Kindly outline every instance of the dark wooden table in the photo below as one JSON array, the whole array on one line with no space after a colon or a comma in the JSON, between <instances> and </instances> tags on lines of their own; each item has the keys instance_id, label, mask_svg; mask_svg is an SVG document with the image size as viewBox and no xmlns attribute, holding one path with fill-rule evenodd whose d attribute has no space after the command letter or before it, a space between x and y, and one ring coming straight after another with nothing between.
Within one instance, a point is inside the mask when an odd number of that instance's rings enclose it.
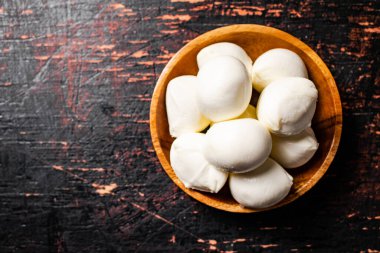
<instances>
[{"instance_id":1,"label":"dark wooden table","mask_svg":"<svg viewBox=\"0 0 380 253\"><path fill-rule=\"evenodd\" d=\"M184 252L212 251L323 252L379 252L380 244L379 97L379 33L379 4L374 1L271 1L145 0L113 1L89 0L0 0L0 252L129 252L173 251ZM171 182L160 165L153 150L149 130L149 111L151 96L157 79L164 66L177 50L196 36L214 28L237 23L257 23L279 28L294 35L312 47L327 64L336 80L341 96L344 115L344 129L338 155L324 178L307 194L288 206L272 211L249 215L230 214L210 208L188 197Z\"/></svg>"}]
</instances>

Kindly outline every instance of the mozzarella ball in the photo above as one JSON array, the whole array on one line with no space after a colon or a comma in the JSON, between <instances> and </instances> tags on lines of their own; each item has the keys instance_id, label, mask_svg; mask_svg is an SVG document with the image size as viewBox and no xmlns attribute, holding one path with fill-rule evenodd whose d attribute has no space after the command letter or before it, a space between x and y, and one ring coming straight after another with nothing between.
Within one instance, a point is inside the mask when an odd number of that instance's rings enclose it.
<instances>
[{"instance_id":1,"label":"mozzarella ball","mask_svg":"<svg viewBox=\"0 0 380 253\"><path fill-rule=\"evenodd\" d=\"M183 76L180 76L173 79L169 82L166 93L166 108L168 119L170 133L173 137L177 137L185 133L199 132L206 128L210 124L210 120L201 114L196 99L196 90L197 80L196 76L187 75Z\"/></svg>"},{"instance_id":2,"label":"mozzarella ball","mask_svg":"<svg viewBox=\"0 0 380 253\"><path fill-rule=\"evenodd\" d=\"M252 76L253 86L256 90L260 92L271 82L283 77L301 77L308 78L307 70L305 65L301 58L295 53L289 50L280 48L276 48L268 51L258 57L254 63L252 67Z\"/></svg>"},{"instance_id":3,"label":"mozzarella ball","mask_svg":"<svg viewBox=\"0 0 380 253\"><path fill-rule=\"evenodd\" d=\"M249 104L252 93L252 89L247 71L242 63L234 57L228 56L219 56L213 58L206 62L198 72L197 93L197 100L201 113L214 122L222 121L234 118L242 114Z\"/></svg>"},{"instance_id":4,"label":"mozzarella ball","mask_svg":"<svg viewBox=\"0 0 380 253\"><path fill-rule=\"evenodd\" d=\"M309 161L313 156L318 148L319 145L311 128L308 128L299 134L291 136L280 136L272 135L272 150L270 156L283 166L285 168L295 168L303 165Z\"/></svg>"},{"instance_id":5,"label":"mozzarella ball","mask_svg":"<svg viewBox=\"0 0 380 253\"><path fill-rule=\"evenodd\" d=\"M203 153L208 161L212 164L228 172L241 173L256 169L259 166L267 159L271 151L272 140L270 134L267 130L261 123L254 119L238 119L234 120L216 123L206 132L206 140Z\"/></svg>"},{"instance_id":6,"label":"mozzarella ball","mask_svg":"<svg viewBox=\"0 0 380 253\"><path fill-rule=\"evenodd\" d=\"M208 61L213 58L219 56L224 56L226 55L234 57L239 60L244 64L250 74L252 66L252 61L243 48L233 43L227 42L221 42L219 43L212 44L202 49L197 55L197 62L199 69Z\"/></svg>"},{"instance_id":7,"label":"mozzarella ball","mask_svg":"<svg viewBox=\"0 0 380 253\"><path fill-rule=\"evenodd\" d=\"M205 135L200 133L187 133L189 134L184 134L177 138L173 143L170 150L170 161L173 169L177 176L185 186L185 187L207 192L216 193L223 187L226 182L228 177L228 173L224 172L208 162L202 153L202 149L205 141Z\"/></svg>"},{"instance_id":8,"label":"mozzarella ball","mask_svg":"<svg viewBox=\"0 0 380 253\"><path fill-rule=\"evenodd\" d=\"M265 125L272 133L280 135L294 135L299 133L311 125L311 121L316 109L316 104L318 96L318 92L313 82L307 79L298 77L288 77L286 78L278 79L267 86L260 95L257 106L257 114L259 121Z\"/></svg>"},{"instance_id":9,"label":"mozzarella ball","mask_svg":"<svg viewBox=\"0 0 380 253\"><path fill-rule=\"evenodd\" d=\"M231 174L229 181L229 188L234 199L240 204L245 207L259 209L270 207L278 203L287 196L293 183L293 178L275 161L269 158L257 169L246 173L236 174Z\"/></svg>"}]
</instances>

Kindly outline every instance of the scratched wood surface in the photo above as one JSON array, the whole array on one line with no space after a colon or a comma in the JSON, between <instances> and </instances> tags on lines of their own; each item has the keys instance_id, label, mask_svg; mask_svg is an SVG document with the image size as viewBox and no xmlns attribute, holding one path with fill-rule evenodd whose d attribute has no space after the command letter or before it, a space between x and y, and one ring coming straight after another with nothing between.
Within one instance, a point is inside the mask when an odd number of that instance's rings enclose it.
<instances>
[{"instance_id":1,"label":"scratched wood surface","mask_svg":"<svg viewBox=\"0 0 380 253\"><path fill-rule=\"evenodd\" d=\"M210 251L327 252L379 252L380 245L379 84L379 5L374 1L276 1L142 0L115 1L93 0L0 0L0 252L131 252L171 251L186 252ZM309 193L290 205L270 212L248 215L226 213L212 209L190 198L172 183L161 167L153 150L149 132L149 106L155 83L164 66L177 50L194 37L214 28L235 23L257 23L279 28L294 35L312 47L325 61L336 80L341 95L344 117L344 127L341 145L336 158L326 175Z\"/></svg>"}]
</instances>

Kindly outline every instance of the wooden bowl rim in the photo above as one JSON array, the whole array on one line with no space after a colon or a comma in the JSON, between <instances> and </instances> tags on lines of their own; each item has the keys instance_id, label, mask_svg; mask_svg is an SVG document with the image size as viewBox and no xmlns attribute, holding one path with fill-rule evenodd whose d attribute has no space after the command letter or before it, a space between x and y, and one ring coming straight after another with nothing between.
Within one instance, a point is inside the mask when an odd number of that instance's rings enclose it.
<instances>
[{"instance_id":1,"label":"wooden bowl rim","mask_svg":"<svg viewBox=\"0 0 380 253\"><path fill-rule=\"evenodd\" d=\"M236 213L251 213L264 211L274 209L290 203L297 199L311 189L322 177L326 172L335 157L340 141L342 129L342 110L340 96L334 78L326 65L320 57L307 45L297 38L285 32L275 28L253 24L239 24L226 26L209 31L195 38L189 42L178 51L167 64L163 70L157 82L153 92L150 110L150 129L152 142L158 158L165 171L175 184L191 197L207 205L220 210ZM245 208L240 206L232 208L216 201L211 201L205 198L204 193L193 190L187 188L180 182L178 178L172 178L168 172L168 170L174 171L163 153L158 134L157 118L156 117L157 113L158 99L160 94L166 87L162 81L166 79L169 72L177 63L182 56L187 54L196 45L208 40L211 36L219 36L222 34L244 33L242 32L249 32L264 33L272 36L289 43L300 49L314 61L324 75L328 84L329 89L332 94L334 105L335 115L334 133L330 148L324 161L314 175L301 187L293 194L293 198L286 198L279 203L271 207L263 209L253 209Z\"/></svg>"}]
</instances>

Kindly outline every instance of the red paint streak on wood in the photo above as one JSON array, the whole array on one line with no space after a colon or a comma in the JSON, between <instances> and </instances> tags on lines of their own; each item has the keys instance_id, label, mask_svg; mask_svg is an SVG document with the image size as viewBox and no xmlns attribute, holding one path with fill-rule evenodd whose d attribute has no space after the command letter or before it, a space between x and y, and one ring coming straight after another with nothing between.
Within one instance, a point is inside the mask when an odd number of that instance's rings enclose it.
<instances>
[{"instance_id":1,"label":"red paint streak on wood","mask_svg":"<svg viewBox=\"0 0 380 253\"><path fill-rule=\"evenodd\" d=\"M289 11L290 14L295 16L299 18L302 17L301 13L293 9Z\"/></svg>"},{"instance_id":2,"label":"red paint streak on wood","mask_svg":"<svg viewBox=\"0 0 380 253\"><path fill-rule=\"evenodd\" d=\"M259 246L264 249L276 247L279 245L277 244L264 244Z\"/></svg>"},{"instance_id":3,"label":"red paint streak on wood","mask_svg":"<svg viewBox=\"0 0 380 253\"><path fill-rule=\"evenodd\" d=\"M279 9L284 8L284 4L280 3L277 3L273 4L267 4L267 9L270 9L268 10L273 9Z\"/></svg>"},{"instance_id":4,"label":"red paint streak on wood","mask_svg":"<svg viewBox=\"0 0 380 253\"><path fill-rule=\"evenodd\" d=\"M193 12L203 11L208 10L212 8L212 4L204 4L202 5L196 6L191 8L190 11Z\"/></svg>"},{"instance_id":5,"label":"red paint streak on wood","mask_svg":"<svg viewBox=\"0 0 380 253\"><path fill-rule=\"evenodd\" d=\"M155 150L151 148L148 148L147 147L146 152L151 153L155 152ZM197 211L195 211L192 213L197 213Z\"/></svg>"},{"instance_id":6,"label":"red paint streak on wood","mask_svg":"<svg viewBox=\"0 0 380 253\"><path fill-rule=\"evenodd\" d=\"M254 10L257 11L261 11L261 12L265 10L265 8L260 6L244 6L244 9ZM236 5L232 5L230 6L234 6Z\"/></svg>"},{"instance_id":7,"label":"red paint streak on wood","mask_svg":"<svg viewBox=\"0 0 380 253\"><path fill-rule=\"evenodd\" d=\"M152 79L146 76L141 76L143 77L132 77L128 79L128 81L133 83L133 82L148 81Z\"/></svg>"},{"instance_id":8,"label":"red paint streak on wood","mask_svg":"<svg viewBox=\"0 0 380 253\"><path fill-rule=\"evenodd\" d=\"M55 165L54 165L51 167L55 170L59 171L63 171L64 170L63 166Z\"/></svg>"},{"instance_id":9,"label":"red paint streak on wood","mask_svg":"<svg viewBox=\"0 0 380 253\"><path fill-rule=\"evenodd\" d=\"M367 26L374 25L374 22L371 22L366 21L362 22L357 23L362 26Z\"/></svg>"},{"instance_id":10,"label":"red paint streak on wood","mask_svg":"<svg viewBox=\"0 0 380 253\"><path fill-rule=\"evenodd\" d=\"M358 58L364 57L365 55L365 53L359 53L351 52L347 52L346 54L351 56L352 55Z\"/></svg>"},{"instance_id":11,"label":"red paint streak on wood","mask_svg":"<svg viewBox=\"0 0 380 253\"><path fill-rule=\"evenodd\" d=\"M161 30L160 33L165 34L175 34L179 32L179 30Z\"/></svg>"},{"instance_id":12,"label":"red paint streak on wood","mask_svg":"<svg viewBox=\"0 0 380 253\"><path fill-rule=\"evenodd\" d=\"M111 59L114 61L116 61L121 58L126 56L129 55L129 51L121 51L123 52L112 51L111 55Z\"/></svg>"},{"instance_id":13,"label":"red paint streak on wood","mask_svg":"<svg viewBox=\"0 0 380 253\"><path fill-rule=\"evenodd\" d=\"M149 124L149 120L136 120L136 123L145 124Z\"/></svg>"},{"instance_id":14,"label":"red paint streak on wood","mask_svg":"<svg viewBox=\"0 0 380 253\"><path fill-rule=\"evenodd\" d=\"M148 42L148 40L131 40L129 41L128 42L128 43L133 44L144 44Z\"/></svg>"},{"instance_id":15,"label":"red paint streak on wood","mask_svg":"<svg viewBox=\"0 0 380 253\"><path fill-rule=\"evenodd\" d=\"M63 147L62 146L62 151L65 152L67 152L69 148L69 143L65 141L61 141L60 143L61 143Z\"/></svg>"},{"instance_id":16,"label":"red paint streak on wood","mask_svg":"<svg viewBox=\"0 0 380 253\"><path fill-rule=\"evenodd\" d=\"M369 73L365 73L367 74L360 75L357 80L360 82L361 81L366 78L371 78L371 74Z\"/></svg>"},{"instance_id":17,"label":"red paint streak on wood","mask_svg":"<svg viewBox=\"0 0 380 253\"><path fill-rule=\"evenodd\" d=\"M52 140L48 141L38 141L37 143L42 145L45 144L49 144L54 145L58 144L62 145L62 148L64 151L68 148L69 144L67 141L59 141L55 140Z\"/></svg>"},{"instance_id":18,"label":"red paint streak on wood","mask_svg":"<svg viewBox=\"0 0 380 253\"><path fill-rule=\"evenodd\" d=\"M129 78L130 76L130 74L128 73L124 74L119 74L115 77L120 78Z\"/></svg>"},{"instance_id":19,"label":"red paint streak on wood","mask_svg":"<svg viewBox=\"0 0 380 253\"><path fill-rule=\"evenodd\" d=\"M189 21L191 18L191 16L187 14L180 15L182 14L175 15L165 14L167 15L163 15L156 18L158 19L165 20L172 20Z\"/></svg>"},{"instance_id":20,"label":"red paint streak on wood","mask_svg":"<svg viewBox=\"0 0 380 253\"><path fill-rule=\"evenodd\" d=\"M78 168L72 168L68 170L73 171L75 170L84 172L93 171L99 172L103 172L106 170L103 168L96 168L98 167L92 168L85 168L82 167Z\"/></svg>"},{"instance_id":21,"label":"red paint streak on wood","mask_svg":"<svg viewBox=\"0 0 380 253\"><path fill-rule=\"evenodd\" d=\"M380 33L380 27L375 27L377 28L365 28L364 31L370 33Z\"/></svg>"},{"instance_id":22,"label":"red paint streak on wood","mask_svg":"<svg viewBox=\"0 0 380 253\"><path fill-rule=\"evenodd\" d=\"M53 47L66 45L67 41L63 39L64 40L59 40L47 41L35 43L33 45L36 47Z\"/></svg>"},{"instance_id":23,"label":"red paint streak on wood","mask_svg":"<svg viewBox=\"0 0 380 253\"><path fill-rule=\"evenodd\" d=\"M84 159L71 159L70 162L77 163L87 163L88 161Z\"/></svg>"},{"instance_id":24,"label":"red paint streak on wood","mask_svg":"<svg viewBox=\"0 0 380 253\"><path fill-rule=\"evenodd\" d=\"M10 86L13 84L10 82L6 82L1 86L6 87Z\"/></svg>"},{"instance_id":25,"label":"red paint streak on wood","mask_svg":"<svg viewBox=\"0 0 380 253\"><path fill-rule=\"evenodd\" d=\"M122 9L126 9L126 8L123 4L119 3L112 3L107 6L115 10Z\"/></svg>"},{"instance_id":26,"label":"red paint streak on wood","mask_svg":"<svg viewBox=\"0 0 380 253\"><path fill-rule=\"evenodd\" d=\"M111 68L101 69L96 69L96 71L100 71L111 72L117 72L122 71L125 69L121 67L117 67L115 66Z\"/></svg>"},{"instance_id":27,"label":"red paint streak on wood","mask_svg":"<svg viewBox=\"0 0 380 253\"><path fill-rule=\"evenodd\" d=\"M347 218L351 218L357 215L359 213L356 212L352 212L354 213L351 213L346 216Z\"/></svg>"},{"instance_id":28,"label":"red paint streak on wood","mask_svg":"<svg viewBox=\"0 0 380 253\"><path fill-rule=\"evenodd\" d=\"M104 60L102 59L71 59L73 60L69 60L73 63L93 63L95 64L100 63Z\"/></svg>"},{"instance_id":29,"label":"red paint streak on wood","mask_svg":"<svg viewBox=\"0 0 380 253\"><path fill-rule=\"evenodd\" d=\"M154 62L153 61L139 61L140 64L148 66L153 66ZM156 65L157 63L157 61L155 61Z\"/></svg>"},{"instance_id":30,"label":"red paint streak on wood","mask_svg":"<svg viewBox=\"0 0 380 253\"><path fill-rule=\"evenodd\" d=\"M209 244L212 245L217 245L217 241L212 239L210 241L209 239Z\"/></svg>"},{"instance_id":31,"label":"red paint streak on wood","mask_svg":"<svg viewBox=\"0 0 380 253\"><path fill-rule=\"evenodd\" d=\"M131 118L133 116L130 114L123 114L117 111L114 112L110 115L113 117Z\"/></svg>"},{"instance_id":32,"label":"red paint streak on wood","mask_svg":"<svg viewBox=\"0 0 380 253\"><path fill-rule=\"evenodd\" d=\"M140 95L142 94L134 96L140 101L151 101L151 97L150 99L149 95ZM149 77L148 80L150 80Z\"/></svg>"},{"instance_id":33,"label":"red paint streak on wood","mask_svg":"<svg viewBox=\"0 0 380 253\"><path fill-rule=\"evenodd\" d=\"M245 7L244 8L240 7L234 7L232 12L232 16L242 16L253 15L260 16L264 13L263 12L262 10L249 9Z\"/></svg>"},{"instance_id":34,"label":"red paint streak on wood","mask_svg":"<svg viewBox=\"0 0 380 253\"><path fill-rule=\"evenodd\" d=\"M32 197L39 196L43 196L43 194L41 193L37 193L33 192L32 194L32 192L29 192L24 194L25 196L26 197L31 197L34 196Z\"/></svg>"},{"instance_id":35,"label":"red paint streak on wood","mask_svg":"<svg viewBox=\"0 0 380 253\"><path fill-rule=\"evenodd\" d=\"M102 51L111 50L116 46L112 44L107 44L109 45L105 44L107 45L90 45L86 47L88 48Z\"/></svg>"},{"instance_id":36,"label":"red paint streak on wood","mask_svg":"<svg viewBox=\"0 0 380 253\"><path fill-rule=\"evenodd\" d=\"M168 241L171 243L175 244L176 242L176 236L174 234L170 237L172 238Z\"/></svg>"},{"instance_id":37,"label":"red paint streak on wood","mask_svg":"<svg viewBox=\"0 0 380 253\"><path fill-rule=\"evenodd\" d=\"M247 239L243 238L239 238L232 241L234 243L238 243L247 241Z\"/></svg>"},{"instance_id":38,"label":"red paint streak on wood","mask_svg":"<svg viewBox=\"0 0 380 253\"><path fill-rule=\"evenodd\" d=\"M93 71L98 72L118 72L124 70L124 68L113 66L115 67L108 68L104 67L106 68L97 68L93 69Z\"/></svg>"},{"instance_id":39,"label":"red paint streak on wood","mask_svg":"<svg viewBox=\"0 0 380 253\"><path fill-rule=\"evenodd\" d=\"M137 51L131 55L131 57L136 58L140 58L146 56L148 56L149 55L147 51L143 50L138 50L140 51Z\"/></svg>"},{"instance_id":40,"label":"red paint streak on wood","mask_svg":"<svg viewBox=\"0 0 380 253\"><path fill-rule=\"evenodd\" d=\"M116 15L119 17L128 16L133 16L137 15L132 9L124 7L126 6L120 3L112 3L108 5L108 8L118 12Z\"/></svg>"},{"instance_id":41,"label":"red paint streak on wood","mask_svg":"<svg viewBox=\"0 0 380 253\"><path fill-rule=\"evenodd\" d=\"M125 11L127 12L119 13L117 15L118 17L129 16L136 16L137 14L133 12L131 12Z\"/></svg>"},{"instance_id":42,"label":"red paint streak on wood","mask_svg":"<svg viewBox=\"0 0 380 253\"><path fill-rule=\"evenodd\" d=\"M269 10L268 10L265 16L268 17L280 17L283 11L279 9L271 9Z\"/></svg>"},{"instance_id":43,"label":"red paint streak on wood","mask_svg":"<svg viewBox=\"0 0 380 253\"><path fill-rule=\"evenodd\" d=\"M94 183L92 183L92 185L96 190L97 193L101 196L112 194L113 194L112 191L119 186L115 183L111 183L110 185L102 185Z\"/></svg>"},{"instance_id":44,"label":"red paint streak on wood","mask_svg":"<svg viewBox=\"0 0 380 253\"><path fill-rule=\"evenodd\" d=\"M171 0L172 3L180 2L183 3L200 3L206 1L204 0Z\"/></svg>"},{"instance_id":45,"label":"red paint streak on wood","mask_svg":"<svg viewBox=\"0 0 380 253\"><path fill-rule=\"evenodd\" d=\"M27 10L23 10L21 13L21 15L29 15L33 14L33 10L29 9L25 9Z\"/></svg>"}]
</instances>

